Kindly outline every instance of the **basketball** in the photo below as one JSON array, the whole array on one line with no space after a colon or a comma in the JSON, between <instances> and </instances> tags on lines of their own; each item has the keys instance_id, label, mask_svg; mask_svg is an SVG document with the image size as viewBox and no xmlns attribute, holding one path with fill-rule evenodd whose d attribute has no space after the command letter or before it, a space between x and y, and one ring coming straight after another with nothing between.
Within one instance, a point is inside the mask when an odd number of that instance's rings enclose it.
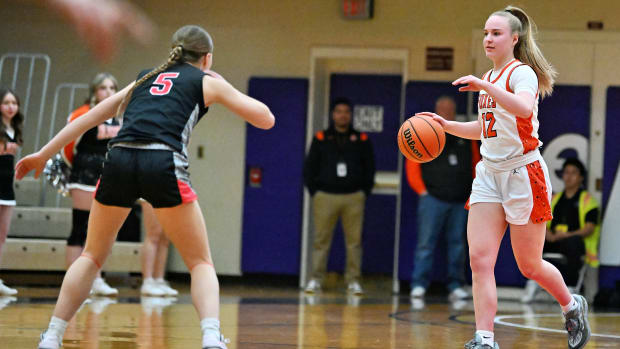
<instances>
[{"instance_id":1,"label":"basketball","mask_svg":"<svg viewBox=\"0 0 620 349\"><path fill-rule=\"evenodd\" d=\"M430 117L426 116L413 116L405 121L401 126L399 130L397 139L399 148L401 152L406 158L419 163L429 162L439 156L443 149L445 144L445 133L441 125Z\"/></svg>"}]
</instances>

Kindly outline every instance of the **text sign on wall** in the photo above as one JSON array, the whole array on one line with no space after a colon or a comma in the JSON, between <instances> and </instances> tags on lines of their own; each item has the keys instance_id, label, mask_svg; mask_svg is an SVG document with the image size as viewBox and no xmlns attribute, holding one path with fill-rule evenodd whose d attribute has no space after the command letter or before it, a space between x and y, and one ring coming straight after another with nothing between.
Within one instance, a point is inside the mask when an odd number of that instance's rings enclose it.
<instances>
[{"instance_id":1,"label":"text sign on wall","mask_svg":"<svg viewBox=\"0 0 620 349\"><path fill-rule=\"evenodd\" d=\"M341 10L343 18L348 19L368 19L372 18L373 12L373 0L342 0Z\"/></svg>"},{"instance_id":2,"label":"text sign on wall","mask_svg":"<svg viewBox=\"0 0 620 349\"><path fill-rule=\"evenodd\" d=\"M379 105L355 105L354 108L353 124L353 128L361 132L376 132L378 133L383 131L383 120L384 110L383 106Z\"/></svg>"},{"instance_id":3,"label":"text sign on wall","mask_svg":"<svg viewBox=\"0 0 620 349\"><path fill-rule=\"evenodd\" d=\"M426 71L453 71L454 49L450 47L427 47L426 52Z\"/></svg>"}]
</instances>

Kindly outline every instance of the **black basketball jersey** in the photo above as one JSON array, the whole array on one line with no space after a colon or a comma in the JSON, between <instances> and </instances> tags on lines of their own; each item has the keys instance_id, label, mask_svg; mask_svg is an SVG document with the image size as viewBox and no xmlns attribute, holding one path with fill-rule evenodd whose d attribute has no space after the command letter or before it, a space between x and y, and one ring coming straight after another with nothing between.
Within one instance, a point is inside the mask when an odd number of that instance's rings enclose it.
<instances>
[{"instance_id":1,"label":"black basketball jersey","mask_svg":"<svg viewBox=\"0 0 620 349\"><path fill-rule=\"evenodd\" d=\"M149 79L134 89L124 115L121 129L116 137L110 141L110 145L121 142L130 142L147 143L158 142L168 145L177 151L187 156L187 147L192 129L203 115L207 112L208 108L204 106L202 83L205 73L190 64L180 63L171 67ZM136 80L147 74L151 69L141 71Z\"/></svg>"},{"instance_id":2,"label":"black basketball jersey","mask_svg":"<svg viewBox=\"0 0 620 349\"><path fill-rule=\"evenodd\" d=\"M0 175L7 175L12 176L14 172L14 161L15 157L11 154L4 154L0 156ZM3 137L0 137L0 147L4 147L9 142L17 142L15 133L12 138L5 130Z\"/></svg>"},{"instance_id":3,"label":"black basketball jersey","mask_svg":"<svg viewBox=\"0 0 620 349\"><path fill-rule=\"evenodd\" d=\"M76 147L76 153L95 153L105 155L108 149L108 144L110 139L97 139L98 131L98 126L95 126L83 134L78 143ZM103 123L112 126L118 126L119 124L115 118L111 118Z\"/></svg>"}]
</instances>

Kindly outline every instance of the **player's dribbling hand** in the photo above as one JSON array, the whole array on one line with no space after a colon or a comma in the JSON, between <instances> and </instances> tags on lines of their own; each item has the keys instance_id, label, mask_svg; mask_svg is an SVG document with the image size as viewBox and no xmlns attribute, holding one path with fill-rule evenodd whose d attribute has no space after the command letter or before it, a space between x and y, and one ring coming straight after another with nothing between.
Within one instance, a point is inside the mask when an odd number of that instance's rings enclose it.
<instances>
[{"instance_id":1,"label":"player's dribbling hand","mask_svg":"<svg viewBox=\"0 0 620 349\"><path fill-rule=\"evenodd\" d=\"M35 172L34 178L38 178L43 170L46 163L47 159L42 156L39 152L37 152L27 156L23 158L16 164L15 169L15 178L20 180L27 174L34 169Z\"/></svg>"},{"instance_id":2,"label":"player's dribbling hand","mask_svg":"<svg viewBox=\"0 0 620 349\"><path fill-rule=\"evenodd\" d=\"M452 86L462 85L466 85L458 88L462 92L466 91L470 91L477 92L484 89L484 83L486 82L472 75L468 75L459 78L452 82Z\"/></svg>"},{"instance_id":3,"label":"player's dribbling hand","mask_svg":"<svg viewBox=\"0 0 620 349\"><path fill-rule=\"evenodd\" d=\"M416 113L415 116L426 116L431 118L435 121L439 123L445 130L446 127L448 122L442 117L435 113L429 112L418 112L420 113Z\"/></svg>"}]
</instances>

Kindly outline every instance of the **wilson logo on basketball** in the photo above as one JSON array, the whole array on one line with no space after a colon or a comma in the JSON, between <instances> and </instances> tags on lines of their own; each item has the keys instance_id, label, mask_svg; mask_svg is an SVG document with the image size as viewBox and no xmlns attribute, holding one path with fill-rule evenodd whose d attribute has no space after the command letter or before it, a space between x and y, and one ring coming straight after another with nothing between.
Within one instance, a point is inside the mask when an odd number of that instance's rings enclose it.
<instances>
[{"instance_id":1,"label":"wilson logo on basketball","mask_svg":"<svg viewBox=\"0 0 620 349\"><path fill-rule=\"evenodd\" d=\"M442 151L445 144L445 134L441 125L430 117L425 115L415 115L405 121L401 126L398 133L397 138L398 147L403 155L410 160L421 163L430 161L436 158Z\"/></svg>"},{"instance_id":2,"label":"wilson logo on basketball","mask_svg":"<svg viewBox=\"0 0 620 349\"><path fill-rule=\"evenodd\" d=\"M411 130L409 129L405 129L404 134L406 141L407 144L414 154L415 155L419 158L423 157L422 156L422 155L415 147L415 142L412 137Z\"/></svg>"}]
</instances>

